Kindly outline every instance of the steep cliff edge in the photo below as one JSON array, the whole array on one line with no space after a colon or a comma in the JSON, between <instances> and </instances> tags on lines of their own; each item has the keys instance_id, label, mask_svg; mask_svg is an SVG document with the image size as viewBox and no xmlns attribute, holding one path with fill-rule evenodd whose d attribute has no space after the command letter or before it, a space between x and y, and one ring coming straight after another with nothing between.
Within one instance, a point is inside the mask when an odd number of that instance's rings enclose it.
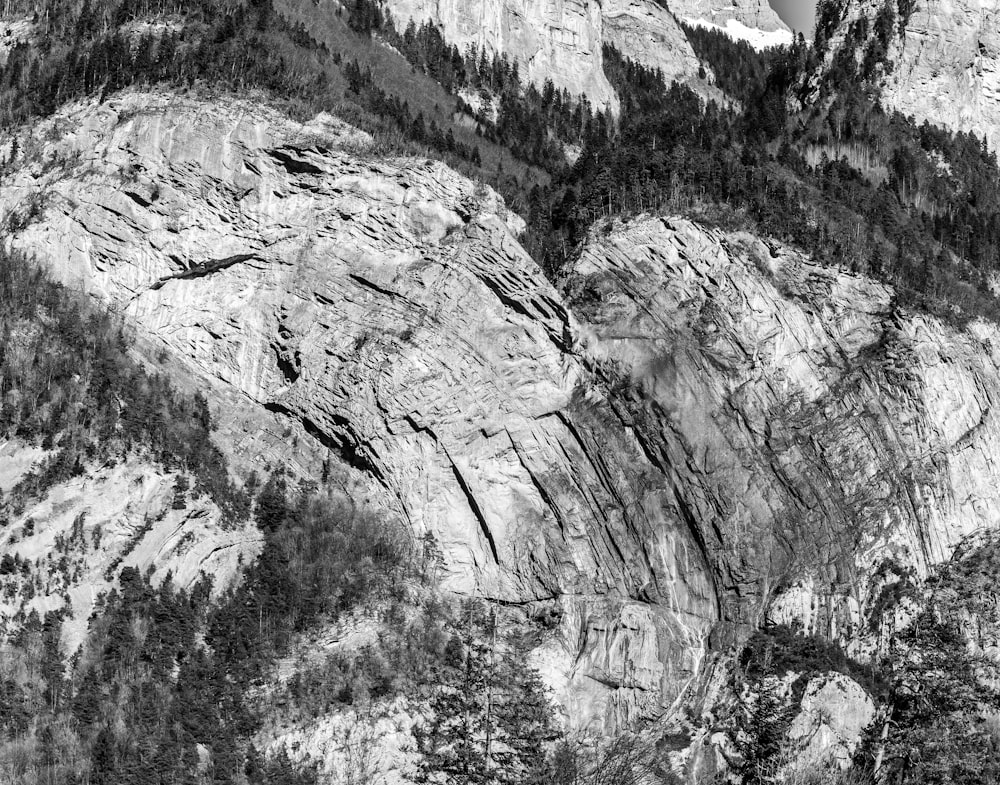
<instances>
[{"instance_id":1,"label":"steep cliff edge","mask_svg":"<svg viewBox=\"0 0 1000 785\"><path fill-rule=\"evenodd\" d=\"M446 39L462 48L473 43L489 52L505 53L518 63L523 76L540 85L547 79L574 95L586 95L596 107L608 106L617 111L617 98L603 71L602 46L610 43L627 56L648 66L662 69L668 83L672 80L684 81L698 74L699 62L670 10L654 0L562 0L542 3L529 0L390 0L387 5L401 29L411 20L418 24L429 20L442 27Z\"/></svg>"},{"instance_id":2,"label":"steep cliff edge","mask_svg":"<svg viewBox=\"0 0 1000 785\"><path fill-rule=\"evenodd\" d=\"M602 733L663 712L698 683L708 654L741 640L769 613L842 641L860 656L878 644L878 597L887 577L910 569L922 574L972 531L996 526L1000 510L1000 425L990 412L1000 393L1000 334L981 323L962 331L895 309L892 291L863 277L817 266L794 251L676 219L644 218L595 229L560 293L516 242L520 223L492 192L431 161L374 158L363 135L328 117L300 125L253 101L128 93L101 104L72 106L34 129L33 160L20 160L0 199L0 211L21 214L29 202L42 207L10 240L122 311L144 337L186 360L189 367L352 463L369 484L363 491L410 524L416 534L432 533L444 552L446 588L552 613L560 623L534 654L576 729Z\"/></svg>"},{"instance_id":3,"label":"steep cliff edge","mask_svg":"<svg viewBox=\"0 0 1000 785\"><path fill-rule=\"evenodd\" d=\"M985 2L916 0L907 18L901 20L892 4L893 29L886 48L888 68L882 70L877 79L885 105L917 119L986 137L993 150L1000 144L1000 5L990 0ZM874 33L876 20L885 4L876 0L852 0L845 3L828 2L830 16L840 20L831 39L833 51L841 45L851 26L860 19L866 20L864 40Z\"/></svg>"}]
</instances>

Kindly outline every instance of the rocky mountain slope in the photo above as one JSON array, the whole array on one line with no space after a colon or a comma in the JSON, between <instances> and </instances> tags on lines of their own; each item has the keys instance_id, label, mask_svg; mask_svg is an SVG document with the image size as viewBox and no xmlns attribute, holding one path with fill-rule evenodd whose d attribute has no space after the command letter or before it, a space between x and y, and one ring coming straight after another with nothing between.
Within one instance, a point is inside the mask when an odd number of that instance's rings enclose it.
<instances>
[{"instance_id":1,"label":"rocky mountain slope","mask_svg":"<svg viewBox=\"0 0 1000 785\"><path fill-rule=\"evenodd\" d=\"M936 2L916 3L893 57L893 74L887 79L884 94L887 103L903 112L958 130L968 131L987 137L993 150L1000 142L1000 6L994 3L958 4L950 5Z\"/></svg>"},{"instance_id":2,"label":"rocky mountain slope","mask_svg":"<svg viewBox=\"0 0 1000 785\"><path fill-rule=\"evenodd\" d=\"M771 7L766 0L734 0L728 3L715 3L702 0L675 0L669 4L672 11L678 16L689 18L701 18L718 25L724 26L731 20L741 23L745 27L759 30L763 32L788 31L788 27Z\"/></svg>"},{"instance_id":3,"label":"rocky mountain slope","mask_svg":"<svg viewBox=\"0 0 1000 785\"><path fill-rule=\"evenodd\" d=\"M672 0L670 7L674 14L689 24L722 30L734 39L746 41L758 49L789 44L793 41L792 31L765 0L741 0L726 4L707 2L703 0Z\"/></svg>"},{"instance_id":4,"label":"rocky mountain slope","mask_svg":"<svg viewBox=\"0 0 1000 785\"><path fill-rule=\"evenodd\" d=\"M986 138L994 150L1000 141L1000 6L993 2L965 2L945 3L938 0L917 0L905 18L900 18L893 7L894 26L887 47L887 66L877 78L884 103L906 115ZM832 38L831 51L841 45L852 25L860 19L867 20L864 40L873 35L876 20L885 5L879 1L852 0L844 3L827 3L828 15L837 22Z\"/></svg>"},{"instance_id":5,"label":"rocky mountain slope","mask_svg":"<svg viewBox=\"0 0 1000 785\"><path fill-rule=\"evenodd\" d=\"M100 105L80 103L37 125L0 197L0 210L11 215L41 205L9 240L125 315L148 343L166 349L257 416L288 424L283 454L308 456L327 450L350 465L358 498L366 497L441 544L445 587L559 620L533 653L574 730L599 735L691 706L721 683L720 656L765 619L803 624L864 659L877 651L897 618L880 603L886 585L941 563L969 533L997 527L1000 428L991 409L1000 392L1000 338L995 327L975 322L964 331L894 308L892 290L861 276L821 267L789 249L680 220L645 217L595 228L559 292L517 243L521 223L492 192L426 159L374 157L366 136L327 116L301 125L250 100L126 92Z\"/></svg>"},{"instance_id":6,"label":"rocky mountain slope","mask_svg":"<svg viewBox=\"0 0 1000 785\"><path fill-rule=\"evenodd\" d=\"M71 129L61 155L80 156L80 164L5 189L13 201L42 186L48 194L50 219L34 224L20 237L66 279L80 281L142 325L142 331L268 410L281 413L369 474L372 493L411 524L417 535L432 532L446 555L445 587L513 603L547 603L564 613L567 645L558 668L579 687L577 723L597 729L613 726L673 698L696 671L716 611L703 554L669 492L602 396L582 384L587 372L571 351L574 325L558 295L513 238L519 223L490 192L429 161L382 162L363 156L364 140L334 120L301 126L236 100L211 103L132 94L95 112L89 105L52 121ZM131 185L120 182L122 170L135 174Z\"/></svg>"},{"instance_id":7,"label":"rocky mountain slope","mask_svg":"<svg viewBox=\"0 0 1000 785\"><path fill-rule=\"evenodd\" d=\"M169 575L176 587L189 591L203 575L212 575L216 596L227 588L260 550L261 533L248 522L228 526L215 505L204 496L175 493L177 476L135 458L114 466L93 467L79 477L56 485L8 523L0 540L3 555L15 560L18 570L6 569L0 579L0 635L15 634L32 611L43 617L48 611L67 611L62 630L65 650L76 651L85 638L90 618L101 595L110 591L122 569L131 566L161 582ZM8 474L4 479L5 491L44 456L23 445L8 443L3 447L0 462Z\"/></svg>"},{"instance_id":8,"label":"rocky mountain slope","mask_svg":"<svg viewBox=\"0 0 1000 785\"><path fill-rule=\"evenodd\" d=\"M653 0L561 0L555 3L541 3L530 0L483 0L446 2L421 0L392 0L387 5L401 29L410 19L419 24L428 20L440 25L446 38L460 47L473 43L489 52L505 53L518 63L523 75L540 85L547 79L574 95L586 95L595 106L617 107L617 100L603 70L602 46L610 43L628 56L647 65L662 69L667 79L687 80L698 74L699 62L669 8Z\"/></svg>"}]
</instances>

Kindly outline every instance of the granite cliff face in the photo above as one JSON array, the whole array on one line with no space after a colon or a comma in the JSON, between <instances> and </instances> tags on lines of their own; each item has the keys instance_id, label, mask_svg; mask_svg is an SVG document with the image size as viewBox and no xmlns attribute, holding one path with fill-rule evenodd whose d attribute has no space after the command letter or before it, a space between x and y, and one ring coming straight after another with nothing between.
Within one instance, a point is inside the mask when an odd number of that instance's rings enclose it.
<instances>
[{"instance_id":1,"label":"granite cliff face","mask_svg":"<svg viewBox=\"0 0 1000 785\"><path fill-rule=\"evenodd\" d=\"M391 0L387 5L400 27L412 20L418 24L429 20L441 26L446 39L462 48L473 43L489 52L506 53L519 64L522 75L540 85L549 78L558 88L565 88L573 95L586 95L595 106L608 106L617 111L617 98L603 71L602 45L613 44L625 55L649 66L661 68L667 80L684 80L697 75L699 63L684 34L671 12L654 0L558 0L552 3L533 0Z\"/></svg>"},{"instance_id":2,"label":"granite cliff face","mask_svg":"<svg viewBox=\"0 0 1000 785\"><path fill-rule=\"evenodd\" d=\"M589 353L611 363L638 387L624 399L649 456L676 479L676 494L700 531L713 566L723 620L751 625L776 596L785 620L800 618L806 628L846 642L861 634L868 593L879 589L872 577L884 561L923 574L973 531L995 527L1000 516L995 486L1000 438L990 408L1000 389L996 327L976 324L959 333L932 319L895 312L891 290L863 278L823 268L748 236L726 236L652 220L635 222L594 240L576 264L572 309L590 333ZM788 600L804 590L812 601L798 604ZM817 595L836 599L836 610L816 601Z\"/></svg>"},{"instance_id":3,"label":"granite cliff face","mask_svg":"<svg viewBox=\"0 0 1000 785\"><path fill-rule=\"evenodd\" d=\"M879 78L883 101L888 106L917 119L986 137L994 151L1000 141L1000 4L992 0L959 0L952 2L937 0L917 0L905 26L897 27L888 52L889 70ZM841 40L851 22L863 16L873 23L883 4L877 1L851 0L839 9L842 20L834 40Z\"/></svg>"},{"instance_id":4,"label":"granite cliff face","mask_svg":"<svg viewBox=\"0 0 1000 785\"><path fill-rule=\"evenodd\" d=\"M445 587L518 604L544 604L563 616L563 635L545 656L561 677L580 724L598 730L659 710L696 674L717 611L703 552L670 491L574 352L576 326L559 296L513 237L521 221L506 211L495 195L434 162L377 160L364 154L364 138L332 119L299 126L255 104L222 100L214 104L164 96L130 95L99 107L77 107L51 121L67 133L3 191L6 208L40 189L47 193L45 218L17 237L60 273L122 309L141 331L264 409L279 414L349 460L370 478L369 493L420 533L432 532L446 555Z\"/></svg>"},{"instance_id":5,"label":"granite cliff face","mask_svg":"<svg viewBox=\"0 0 1000 785\"><path fill-rule=\"evenodd\" d=\"M0 212L19 214L30 201L44 208L9 241L127 315L146 342L163 347L240 405L289 428L283 449L294 456L327 449L352 466L356 492L438 541L445 555L444 586L549 615L560 622L533 654L575 729L601 734L679 707L718 677L715 654L741 639L765 617L798 621L863 655L879 645L878 593L907 569L923 575L974 531L996 527L1000 513L1000 427L991 407L1000 397L1000 332L980 324L962 331L894 309L892 290L859 276L820 267L788 249L679 220L647 217L597 228L557 291L516 241L521 223L494 194L435 162L373 157L364 135L327 116L302 125L246 100L124 93L102 104L72 106L34 129L0 197Z\"/></svg>"},{"instance_id":6,"label":"granite cliff face","mask_svg":"<svg viewBox=\"0 0 1000 785\"><path fill-rule=\"evenodd\" d=\"M938 0L917 3L902 35L902 41L894 57L895 69L886 82L884 93L887 102L907 114L987 137L994 150L1000 142L1000 5L995 2L974 2L943 3Z\"/></svg>"}]
</instances>

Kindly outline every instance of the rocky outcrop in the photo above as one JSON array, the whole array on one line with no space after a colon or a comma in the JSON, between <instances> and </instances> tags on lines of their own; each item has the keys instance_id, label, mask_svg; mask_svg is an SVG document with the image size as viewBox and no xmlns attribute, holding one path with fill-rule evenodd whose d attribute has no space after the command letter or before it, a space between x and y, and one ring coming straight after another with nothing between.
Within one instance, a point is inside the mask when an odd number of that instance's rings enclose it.
<instances>
[{"instance_id":1,"label":"rocky outcrop","mask_svg":"<svg viewBox=\"0 0 1000 785\"><path fill-rule=\"evenodd\" d=\"M98 107L75 107L51 122L69 130L53 148L72 165L47 167L49 150L3 190L7 209L42 188L47 195L45 216L16 237L60 274L124 311L144 335L263 409L279 414L371 478L369 492L419 533L433 533L446 557L445 587L514 604L543 604L564 621L550 648L565 685L565 701L582 706L573 721L597 732L633 717L656 714L696 675L717 610L704 553L666 478L644 458L642 447L574 351L576 324L557 293L514 239L521 224L490 190L461 178L442 164L416 160L383 161L364 154L365 138L328 117L302 126L256 104L232 100L209 102L159 95L127 95Z\"/></svg>"},{"instance_id":2,"label":"rocky outcrop","mask_svg":"<svg viewBox=\"0 0 1000 785\"><path fill-rule=\"evenodd\" d=\"M727 2L718 2L718 0L672 0L669 4L672 11L678 16L690 18L700 18L718 25L725 26L728 21L733 20L746 27L766 32L781 31L789 31L788 27L771 7L767 0L731 0Z\"/></svg>"},{"instance_id":3,"label":"rocky outcrop","mask_svg":"<svg viewBox=\"0 0 1000 785\"><path fill-rule=\"evenodd\" d=\"M663 71L667 81L689 79L698 73L699 63L682 30L669 10L656 0L559 0L555 3L527 0L391 0L386 4L401 27L411 20L419 23L429 20L441 26L446 39L461 47L473 44L489 52L505 53L518 63L522 75L539 85L549 78L557 87L567 89L573 96L586 95L596 107L608 106L617 111L617 98L603 71L602 47L605 43L612 44L628 57Z\"/></svg>"},{"instance_id":4,"label":"rocky outcrop","mask_svg":"<svg viewBox=\"0 0 1000 785\"><path fill-rule=\"evenodd\" d=\"M35 26L31 18L18 19L0 19L0 64L4 64L13 48L23 43L30 43L34 34Z\"/></svg>"},{"instance_id":5,"label":"rocky outcrop","mask_svg":"<svg viewBox=\"0 0 1000 785\"><path fill-rule=\"evenodd\" d=\"M882 92L887 103L902 112L959 130L970 131L987 138L995 151L1000 140L1000 6L995 2L974 2L943 3L938 0L918 1L903 33L901 44L893 55L894 69L885 82Z\"/></svg>"},{"instance_id":6,"label":"rocky outcrop","mask_svg":"<svg viewBox=\"0 0 1000 785\"><path fill-rule=\"evenodd\" d=\"M860 656L877 643L877 596L894 575L924 574L971 532L996 526L1000 513L1000 423L991 412L1000 395L1000 332L980 323L962 331L894 308L892 290L859 276L817 266L793 251L743 234L708 230L688 221L647 217L596 229L558 292L515 239L521 223L492 192L431 161L375 158L362 134L327 116L302 125L252 101L126 93L97 106L73 106L35 129L34 161L19 160L0 197L0 210L11 211L42 192L43 214L10 240L127 315L147 342L163 347L245 407L287 425L286 454L326 450L352 465L358 492L438 541L445 556L445 587L544 614L559 623L533 654L576 729L599 733L659 714L697 690L711 653L738 641L767 614L842 641Z\"/></svg>"},{"instance_id":7,"label":"rocky outcrop","mask_svg":"<svg viewBox=\"0 0 1000 785\"><path fill-rule=\"evenodd\" d=\"M648 67L661 70L668 85L673 80L681 82L689 81L699 73L700 64L672 10L665 9L664 4L653 0L603 0L601 6L603 26L603 40L628 57Z\"/></svg>"},{"instance_id":8,"label":"rocky outcrop","mask_svg":"<svg viewBox=\"0 0 1000 785\"><path fill-rule=\"evenodd\" d=\"M721 30L732 38L745 41L758 49L791 44L793 37L791 30L765 0L733 0L729 3L707 2L703 0L671 0L670 5L673 12L688 24Z\"/></svg>"},{"instance_id":9,"label":"rocky outcrop","mask_svg":"<svg viewBox=\"0 0 1000 785\"><path fill-rule=\"evenodd\" d=\"M303 726L259 734L258 742L267 754L275 755L282 752L301 765L317 767L324 781L333 785L350 785L354 783L377 782L386 785L405 785L413 782L419 756L415 751L417 747L412 731L415 721L414 713L403 698L388 702L378 702L362 711L355 710L333 713Z\"/></svg>"},{"instance_id":10,"label":"rocky outcrop","mask_svg":"<svg viewBox=\"0 0 1000 785\"><path fill-rule=\"evenodd\" d=\"M897 28L888 52L889 68L878 78L884 104L906 115L912 115L920 122L925 121L986 137L992 149L996 150L1000 141L1000 5L994 0L959 0L955 3L936 0L916 0L911 14L901 30ZM877 0L850 0L840 10L841 22L834 39L834 48L842 40L850 24L863 16L868 20L870 29L883 4Z\"/></svg>"},{"instance_id":11,"label":"rocky outcrop","mask_svg":"<svg viewBox=\"0 0 1000 785\"><path fill-rule=\"evenodd\" d=\"M263 537L252 523L227 524L216 506L208 498L187 493L179 505L175 489L176 473L165 472L134 456L125 462L88 469L80 476L56 485L14 517L0 533L0 551L24 566L0 574L0 636L17 631L28 613L68 610L62 626L65 651L74 652L85 637L91 615L100 596L110 591L123 567L134 567L157 584L169 575L175 587L189 590L204 577L211 578L214 595L224 591L259 551ZM0 472L11 485L45 457L38 449L9 442L0 452Z\"/></svg>"},{"instance_id":12,"label":"rocky outcrop","mask_svg":"<svg viewBox=\"0 0 1000 785\"><path fill-rule=\"evenodd\" d=\"M572 95L587 95L596 106L617 106L617 99L603 72L601 5L589 0L561 0L543 3L526 0L391 0L387 5L400 29L412 19L417 25L429 20L442 27L446 39L462 48L474 44L490 53L505 53L518 63L522 77L539 84L550 78L558 88L566 88Z\"/></svg>"},{"instance_id":13,"label":"rocky outcrop","mask_svg":"<svg viewBox=\"0 0 1000 785\"><path fill-rule=\"evenodd\" d=\"M831 673L811 678L806 685L801 699L799 712L792 721L788 733L789 740L798 750L796 765L800 767L832 764L841 769L848 768L865 731L875 718L876 710L873 700L858 683L843 674Z\"/></svg>"},{"instance_id":14,"label":"rocky outcrop","mask_svg":"<svg viewBox=\"0 0 1000 785\"><path fill-rule=\"evenodd\" d=\"M688 224L646 220L597 237L578 261L571 308L591 333L587 352L618 369L632 387L621 399L630 412L646 454L674 479L679 502L699 528L712 564L723 617L735 625L756 623L758 610L772 605L778 621L801 621L807 630L853 645L860 657L872 627L868 614L883 582L908 570L918 576L945 559L970 532L996 527L1000 516L996 491L1000 434L991 412L1000 388L998 331L994 325L974 324L962 333L926 317L898 313L892 306L892 291L863 278L815 266L795 254L748 237L693 231Z\"/></svg>"}]
</instances>

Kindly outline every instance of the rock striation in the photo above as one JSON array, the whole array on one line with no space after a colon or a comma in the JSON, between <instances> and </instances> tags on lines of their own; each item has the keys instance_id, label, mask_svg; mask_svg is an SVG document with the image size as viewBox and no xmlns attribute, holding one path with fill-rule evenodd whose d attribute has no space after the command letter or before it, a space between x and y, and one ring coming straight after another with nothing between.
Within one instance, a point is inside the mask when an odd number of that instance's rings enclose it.
<instances>
[{"instance_id":1,"label":"rock striation","mask_svg":"<svg viewBox=\"0 0 1000 785\"><path fill-rule=\"evenodd\" d=\"M672 81L684 82L692 80L699 72L700 64L674 14L672 9L667 9L664 4L655 0L603 0L601 5L604 42L610 44L626 56L648 67L661 70L668 84Z\"/></svg>"},{"instance_id":2,"label":"rock striation","mask_svg":"<svg viewBox=\"0 0 1000 785\"><path fill-rule=\"evenodd\" d=\"M700 231L686 223L647 219L596 237L577 262L570 307L589 333L588 353L617 369L632 388L620 399L632 414L647 455L673 476L678 501L698 527L711 563L722 617L738 635L739 626L756 624L758 611L770 607L777 621L800 621L805 629L848 644L859 657L873 644L870 612L887 574L909 570L920 576L945 559L972 532L997 528L1000 499L995 491L1000 454L1000 427L990 412L1000 390L999 335L996 325L975 324L960 332L927 317L897 312L889 289L864 278L816 266L796 254L745 235Z\"/></svg>"},{"instance_id":3,"label":"rock striation","mask_svg":"<svg viewBox=\"0 0 1000 785\"><path fill-rule=\"evenodd\" d=\"M61 275L123 311L143 334L263 409L279 415L368 475L371 494L421 534L432 533L446 556L445 586L515 604L544 605L564 619L550 652L580 726L597 731L662 710L697 673L717 611L704 554L673 497L668 481L646 462L641 447L574 352L576 325L559 295L514 238L522 224L492 192L431 161L378 159L365 153L365 138L329 117L302 126L252 102L128 94L100 106L76 106L51 121L65 135L4 187L3 208L10 209L41 188L46 194L45 217L16 237Z\"/></svg>"},{"instance_id":4,"label":"rock striation","mask_svg":"<svg viewBox=\"0 0 1000 785\"><path fill-rule=\"evenodd\" d=\"M518 63L522 75L539 85L549 79L558 87L567 89L573 96L586 95L595 106L617 110L617 98L603 71L602 45L611 44L627 56L652 67L660 68L668 80L687 80L698 74L699 62L673 14L661 3L651 0L561 0L542 2L535 0L390 0L387 5L399 25L404 26L411 20L418 24L429 20L441 26L446 39L461 47L473 44L489 52L505 53Z\"/></svg>"},{"instance_id":5,"label":"rock striation","mask_svg":"<svg viewBox=\"0 0 1000 785\"><path fill-rule=\"evenodd\" d=\"M970 131L987 138L994 150L1000 142L1000 4L993 2L974 2L943 3L938 0L917 3L903 33L901 43L894 57L895 66L883 89L886 102L903 112L959 130Z\"/></svg>"},{"instance_id":6,"label":"rock striation","mask_svg":"<svg viewBox=\"0 0 1000 785\"><path fill-rule=\"evenodd\" d=\"M700 18L718 25L725 26L728 21L733 20L748 28L756 29L763 32L788 31L788 27L771 7L767 0L730 0L730 2L719 2L715 0L672 0L669 4L672 11L678 16L692 18Z\"/></svg>"},{"instance_id":7,"label":"rock striation","mask_svg":"<svg viewBox=\"0 0 1000 785\"><path fill-rule=\"evenodd\" d=\"M98 105L74 105L33 129L0 195L0 212L18 212L29 200L44 206L39 217L8 239L126 315L145 340L170 352L242 405L288 426L287 453L326 450L353 466L358 492L440 544L445 586L559 620L532 655L576 730L598 734L661 714L702 693L721 653L769 615L843 642L859 657L879 645L878 595L894 575L925 574L970 534L1000 523L1000 422L992 410L1000 395L1000 330L980 323L961 330L895 308L892 290L863 277L819 266L789 248L671 218L645 217L596 228L558 291L516 240L522 224L493 192L430 160L375 157L364 135L328 116L301 125L250 100L126 92Z\"/></svg>"},{"instance_id":8,"label":"rock striation","mask_svg":"<svg viewBox=\"0 0 1000 785\"><path fill-rule=\"evenodd\" d=\"M35 25L30 17L19 19L6 19L0 20L0 64L5 63L12 49L22 43L29 43L32 39Z\"/></svg>"}]
</instances>

